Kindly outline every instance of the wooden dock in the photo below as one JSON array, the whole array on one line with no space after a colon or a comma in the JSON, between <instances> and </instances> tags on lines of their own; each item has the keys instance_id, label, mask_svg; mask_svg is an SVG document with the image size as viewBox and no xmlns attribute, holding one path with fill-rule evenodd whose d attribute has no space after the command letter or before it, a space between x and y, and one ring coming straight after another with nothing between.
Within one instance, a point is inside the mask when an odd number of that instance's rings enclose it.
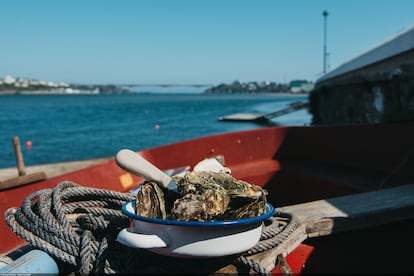
<instances>
[{"instance_id":1,"label":"wooden dock","mask_svg":"<svg viewBox=\"0 0 414 276\"><path fill-rule=\"evenodd\" d=\"M269 120L269 119L284 115L301 109L308 108L309 104L306 102L295 102L290 104L286 107L282 109L272 112L264 114L242 113L238 113L218 118L219 121L242 121L257 122L261 122Z\"/></svg>"}]
</instances>

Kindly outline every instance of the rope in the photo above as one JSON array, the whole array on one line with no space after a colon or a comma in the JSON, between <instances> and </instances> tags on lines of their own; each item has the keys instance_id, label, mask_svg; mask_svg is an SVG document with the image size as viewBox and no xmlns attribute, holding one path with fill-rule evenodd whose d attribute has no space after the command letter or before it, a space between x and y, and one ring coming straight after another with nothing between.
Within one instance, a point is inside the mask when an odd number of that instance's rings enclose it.
<instances>
[{"instance_id":1,"label":"rope","mask_svg":"<svg viewBox=\"0 0 414 276\"><path fill-rule=\"evenodd\" d=\"M246 257L256 254L275 248L283 243L289 236L299 225L299 221L297 217L292 215L293 214L283 212L279 210L276 210L274 215L266 221L261 236L260 241L252 248L238 257L235 261L236 263L240 263L250 267L254 271L262 275L271 275L271 272L269 271L258 262L251 260Z\"/></svg>"},{"instance_id":2,"label":"rope","mask_svg":"<svg viewBox=\"0 0 414 276\"><path fill-rule=\"evenodd\" d=\"M134 194L129 194L99 189L82 187L72 182L63 181L54 189L46 189L35 192L28 196L23 202L21 208L11 208L6 211L5 218L8 225L16 234L38 248L46 252L57 260L69 265L71 271L76 271L81 274L98 273L115 273L109 259L111 248L116 246L115 239L118 232L122 229L130 225L129 219L120 211L122 204L135 198Z\"/></svg>"},{"instance_id":3,"label":"rope","mask_svg":"<svg viewBox=\"0 0 414 276\"><path fill-rule=\"evenodd\" d=\"M145 268L145 262L137 264L137 255L142 259L142 251L132 250L126 250L126 247L116 242L116 237L120 230L130 226L130 221L121 211L122 204L137 197L131 193L123 193L100 189L83 187L69 181L65 181L58 184L56 188L37 191L28 196L23 202L21 208L9 208L5 214L6 221L12 231L35 247L46 252L71 273L74 272L81 275L93 273L126 273ZM260 263L252 261L248 257L278 246L297 228L298 220L291 215L277 210L275 214L265 222L260 240L257 245L234 260L235 264L242 264L247 266L255 272L265 275L270 273ZM154 255L148 255L150 259L154 259ZM0 260L6 262L9 260Z\"/></svg>"}]
</instances>

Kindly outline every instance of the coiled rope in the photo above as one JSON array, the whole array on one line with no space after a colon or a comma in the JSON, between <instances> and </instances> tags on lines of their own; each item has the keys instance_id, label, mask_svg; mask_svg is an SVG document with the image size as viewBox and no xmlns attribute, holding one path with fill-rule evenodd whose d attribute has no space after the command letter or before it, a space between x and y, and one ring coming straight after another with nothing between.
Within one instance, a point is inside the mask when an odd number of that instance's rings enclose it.
<instances>
[{"instance_id":1,"label":"coiled rope","mask_svg":"<svg viewBox=\"0 0 414 276\"><path fill-rule=\"evenodd\" d=\"M99 273L116 273L107 260L109 244L114 241L117 233L121 229L129 226L129 219L120 211L122 204L136 197L132 194L122 193L105 190L82 187L72 182L66 181L61 183L54 189L47 189L34 192L23 201L21 208L9 208L5 214L6 221L13 232L33 245L66 264L71 265L73 270L77 269L80 274Z\"/></svg>"},{"instance_id":2,"label":"coiled rope","mask_svg":"<svg viewBox=\"0 0 414 276\"><path fill-rule=\"evenodd\" d=\"M256 254L272 249L282 244L299 225L299 221L296 217L291 214L277 210L276 210L274 215L265 222L265 226L263 228L260 240L255 246L237 258L236 262L244 264L248 266L253 270L258 273L265 275L271 274L271 272L269 271L258 262L252 260L246 257Z\"/></svg>"},{"instance_id":3,"label":"coiled rope","mask_svg":"<svg viewBox=\"0 0 414 276\"><path fill-rule=\"evenodd\" d=\"M59 272L74 272L79 274L102 273L108 274L133 272L137 269L137 250L126 250L124 246L116 242L116 237L120 230L130 226L129 218L122 213L121 208L124 203L135 199L135 195L131 193L123 193L100 189L84 187L69 181L65 181L58 184L56 188L37 191L28 196L23 202L21 208L11 208L6 211L5 216L6 221L12 231L35 247L46 252L56 260L66 271ZM289 214L276 211L273 217L266 221L262 233L261 239L257 245L234 260L235 263L246 265L256 272L262 274L270 273L257 262L253 261L247 257L276 247L283 242L297 226L297 220ZM138 266L141 270L145 264Z\"/></svg>"}]
</instances>

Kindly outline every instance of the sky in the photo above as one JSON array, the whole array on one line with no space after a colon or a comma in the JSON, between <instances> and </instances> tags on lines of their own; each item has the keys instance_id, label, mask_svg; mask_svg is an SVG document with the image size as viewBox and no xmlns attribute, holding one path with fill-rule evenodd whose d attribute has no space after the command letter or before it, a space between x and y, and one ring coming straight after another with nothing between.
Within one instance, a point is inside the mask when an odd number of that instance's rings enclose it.
<instances>
[{"instance_id":1,"label":"sky","mask_svg":"<svg viewBox=\"0 0 414 276\"><path fill-rule=\"evenodd\" d=\"M213 85L238 81L271 81L283 84L295 79L314 81L322 76L323 64L324 18L322 14L325 9L328 13L327 20L327 35L328 69L333 69L379 43L414 24L414 1L408 0L210 0L0 0L0 77L10 76L49 81L88 84L202 84Z\"/></svg>"}]
</instances>

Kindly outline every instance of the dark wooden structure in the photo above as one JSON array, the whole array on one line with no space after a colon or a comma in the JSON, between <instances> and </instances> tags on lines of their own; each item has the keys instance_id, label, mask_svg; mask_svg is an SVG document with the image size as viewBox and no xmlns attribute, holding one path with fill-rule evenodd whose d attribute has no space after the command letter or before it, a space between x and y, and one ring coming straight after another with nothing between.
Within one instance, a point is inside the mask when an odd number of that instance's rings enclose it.
<instances>
[{"instance_id":1,"label":"dark wooden structure","mask_svg":"<svg viewBox=\"0 0 414 276\"><path fill-rule=\"evenodd\" d=\"M317 80L315 88L310 95L310 112L313 116L313 124L365 124L391 122L414 119L414 27L411 27L336 68Z\"/></svg>"}]
</instances>

